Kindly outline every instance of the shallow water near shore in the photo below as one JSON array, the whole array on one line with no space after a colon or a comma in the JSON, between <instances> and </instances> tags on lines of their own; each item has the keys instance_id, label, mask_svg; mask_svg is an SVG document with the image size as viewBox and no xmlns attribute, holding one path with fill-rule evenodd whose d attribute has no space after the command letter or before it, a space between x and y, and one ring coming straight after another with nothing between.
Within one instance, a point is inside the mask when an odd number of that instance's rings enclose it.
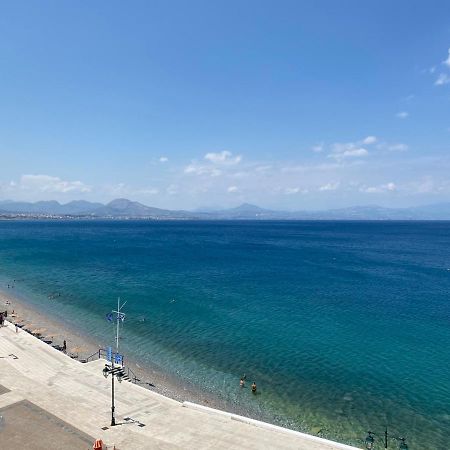
<instances>
[{"instance_id":1,"label":"shallow water near shore","mask_svg":"<svg viewBox=\"0 0 450 450\"><path fill-rule=\"evenodd\" d=\"M450 431L449 395L450 293L450 223L446 222L354 222L52 222L0 222L0 265L1 289L17 294L34 306L101 342L113 341L114 330L104 317L114 306L118 296L127 301L123 338L120 344L125 355L151 365L216 397L225 405L257 418L304 431L321 430L321 436L361 446L366 430L383 431L386 424L393 435L407 435L410 448L445 449ZM244 373L257 382L260 394L253 397L248 387L239 389L239 377Z\"/></svg>"}]
</instances>

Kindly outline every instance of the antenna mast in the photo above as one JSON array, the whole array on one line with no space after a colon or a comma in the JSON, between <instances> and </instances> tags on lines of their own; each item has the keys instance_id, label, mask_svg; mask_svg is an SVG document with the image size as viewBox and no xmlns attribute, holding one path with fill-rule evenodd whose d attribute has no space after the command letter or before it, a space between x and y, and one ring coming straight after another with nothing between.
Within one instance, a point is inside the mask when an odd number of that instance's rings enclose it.
<instances>
[{"instance_id":1,"label":"antenna mast","mask_svg":"<svg viewBox=\"0 0 450 450\"><path fill-rule=\"evenodd\" d=\"M125 314L121 311L124 306L127 302L126 300L121 306L120 303L120 297L118 297L117 304L117 310L113 310L112 312L116 314L116 334L115 338L116 342L116 353L118 352L119 346L120 321L121 322L123 322L125 318Z\"/></svg>"}]
</instances>

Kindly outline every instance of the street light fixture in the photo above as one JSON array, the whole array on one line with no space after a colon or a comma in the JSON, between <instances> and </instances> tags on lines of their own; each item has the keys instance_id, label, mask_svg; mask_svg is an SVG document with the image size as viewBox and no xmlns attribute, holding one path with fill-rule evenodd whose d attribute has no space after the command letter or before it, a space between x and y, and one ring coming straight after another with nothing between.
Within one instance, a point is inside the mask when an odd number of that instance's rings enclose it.
<instances>
[{"instance_id":1,"label":"street light fixture","mask_svg":"<svg viewBox=\"0 0 450 450\"><path fill-rule=\"evenodd\" d=\"M114 379L117 378L117 380L120 384L122 381L122 377L123 375L122 368L115 368L114 363L114 357L111 360L111 366L106 365L102 371L104 377L107 378L111 373L112 377L112 386L111 397L112 401L111 410L111 426L116 426L115 417L115 392Z\"/></svg>"},{"instance_id":2,"label":"street light fixture","mask_svg":"<svg viewBox=\"0 0 450 450\"><path fill-rule=\"evenodd\" d=\"M111 322L116 322L116 351L114 354L110 346L108 349L107 359L111 361L111 366L106 365L102 371L104 377L107 378L111 373L112 377L111 404L111 426L116 426L115 417L115 392L114 379L117 378L118 383L122 383L123 371L122 367L115 368L114 364L116 357L118 363L123 365L123 356L118 353L119 347L119 334L120 324L125 320L125 314L121 310L126 302L120 305L120 298L118 298L117 306L117 310L114 310L106 316L107 320Z\"/></svg>"}]
</instances>

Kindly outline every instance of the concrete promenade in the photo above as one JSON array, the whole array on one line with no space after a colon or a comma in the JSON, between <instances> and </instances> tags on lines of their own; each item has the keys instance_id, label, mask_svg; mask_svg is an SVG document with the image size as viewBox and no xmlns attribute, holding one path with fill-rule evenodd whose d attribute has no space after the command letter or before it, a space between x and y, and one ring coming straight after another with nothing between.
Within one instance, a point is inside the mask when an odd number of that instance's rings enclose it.
<instances>
[{"instance_id":1,"label":"concrete promenade","mask_svg":"<svg viewBox=\"0 0 450 450\"><path fill-rule=\"evenodd\" d=\"M119 425L110 428L111 378L105 379L102 375L103 359L83 364L70 358L22 330L16 334L13 325L7 322L7 326L0 329L0 414L4 419L0 424L0 448L14 448L51 450L64 448L77 449L92 449L93 440L101 438L108 447L122 450L141 449L253 449L350 450L355 448L273 426L189 403L183 404L128 382L116 383L116 420ZM135 422L124 420L127 416L146 425L141 427Z\"/></svg>"}]
</instances>

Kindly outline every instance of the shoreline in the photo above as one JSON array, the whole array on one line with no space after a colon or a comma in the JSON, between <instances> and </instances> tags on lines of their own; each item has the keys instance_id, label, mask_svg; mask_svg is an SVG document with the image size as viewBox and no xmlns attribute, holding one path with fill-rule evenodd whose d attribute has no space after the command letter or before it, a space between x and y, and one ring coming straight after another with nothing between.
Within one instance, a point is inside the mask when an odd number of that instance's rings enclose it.
<instances>
[{"instance_id":1,"label":"shoreline","mask_svg":"<svg viewBox=\"0 0 450 450\"><path fill-rule=\"evenodd\" d=\"M2 352L10 357L2 357L1 362L0 381L4 389L0 401L0 413L6 413L6 430L13 432L3 435L2 442L6 441L9 449L18 438L26 445L32 442L40 448L53 448L54 435L59 434L58 447L83 448L99 438L110 448L117 446L130 449L159 448L199 448L210 449L247 448L256 450L261 448L311 450L358 450L358 448L337 442L273 425L190 402L178 402L159 394L126 382L116 387L119 393L116 403L122 413L123 421L116 424L128 426L106 426L111 416L109 405L111 385L100 375L103 364L100 360L80 365L65 354L49 346L28 332L16 334L12 322L7 319L6 326L0 328ZM25 427L16 426L23 419L29 420ZM29 371L32 365L36 371ZM44 421L38 422L44 416Z\"/></svg>"},{"instance_id":2,"label":"shoreline","mask_svg":"<svg viewBox=\"0 0 450 450\"><path fill-rule=\"evenodd\" d=\"M15 294L0 289L0 311L8 310L7 320L13 323L21 321L30 326L31 330L38 329L44 329L42 336L53 339L53 344L62 345L63 341L67 341L67 357L71 354L77 354L80 361L111 345L104 342L99 342L91 336L82 333L70 324L66 323L47 312L41 312L36 306L28 304L25 298L19 298ZM227 413L244 415L256 420L262 420L271 424L278 425L275 421L267 417L250 417L248 412L207 391L202 390L183 379L176 379L172 376L164 372L161 368L144 364L125 354L124 358L126 367L130 368L142 382L138 385L176 401L183 402L190 402L223 411ZM11 315L12 311L16 313L13 321ZM151 383L151 387L146 383Z\"/></svg>"}]
</instances>

